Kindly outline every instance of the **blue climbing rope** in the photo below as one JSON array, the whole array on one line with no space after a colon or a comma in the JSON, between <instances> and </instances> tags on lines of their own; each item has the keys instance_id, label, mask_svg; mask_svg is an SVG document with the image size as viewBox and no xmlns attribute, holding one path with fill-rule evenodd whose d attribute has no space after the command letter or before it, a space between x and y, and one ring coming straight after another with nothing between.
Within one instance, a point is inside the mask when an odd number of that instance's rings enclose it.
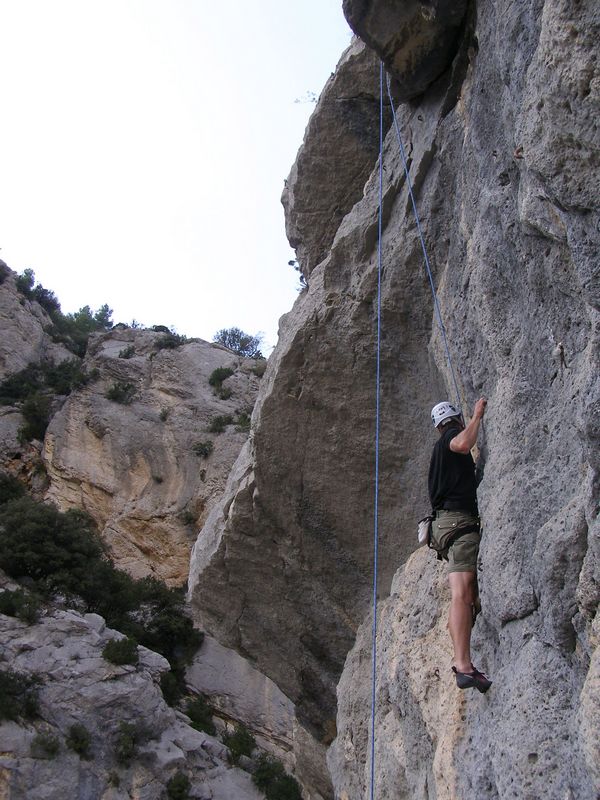
<instances>
[{"instance_id":1,"label":"blue climbing rope","mask_svg":"<svg viewBox=\"0 0 600 800\"><path fill-rule=\"evenodd\" d=\"M446 331L442 318L431 268L426 247L408 168L407 160L400 132L390 86L390 79L387 75L387 90L393 117L393 122L399 146L409 194L411 201L417 229L421 244L424 260L431 289L436 318L440 329L444 345L446 357L456 396L457 408L461 410L460 394L451 359Z\"/></svg>"},{"instance_id":2,"label":"blue climbing rope","mask_svg":"<svg viewBox=\"0 0 600 800\"><path fill-rule=\"evenodd\" d=\"M383 62L380 62L380 119L379 142L379 197L378 230L377 283L377 339L376 362L376 420L375 455L375 488L374 511L374 555L373 578L373 617L372 640L372 673L371 720L371 756L370 799L375 800L375 720L376 679L377 669L377 600L378 566L379 512L379 471L380 441L380 383L381 339L381 288L382 266L382 210L383 188L383 125L384 73Z\"/></svg>"},{"instance_id":3,"label":"blue climbing rope","mask_svg":"<svg viewBox=\"0 0 600 800\"><path fill-rule=\"evenodd\" d=\"M376 356L376 405L375 462L374 535L372 658L371 712L370 752L370 800L375 800L375 720L377 661L377 607L379 522L379 477L380 455L380 400L381 332L382 241L383 191L383 141L384 71L383 62L380 62L380 115L379 138L379 200L378 223L377 278L377 333ZM429 259L408 168L407 160L400 132L390 87L390 79L387 75L387 92L393 116L393 122L398 142L408 189L432 294L435 314L442 336L448 365L454 387L458 409L461 407L459 390L451 359L446 331L443 321Z\"/></svg>"}]
</instances>

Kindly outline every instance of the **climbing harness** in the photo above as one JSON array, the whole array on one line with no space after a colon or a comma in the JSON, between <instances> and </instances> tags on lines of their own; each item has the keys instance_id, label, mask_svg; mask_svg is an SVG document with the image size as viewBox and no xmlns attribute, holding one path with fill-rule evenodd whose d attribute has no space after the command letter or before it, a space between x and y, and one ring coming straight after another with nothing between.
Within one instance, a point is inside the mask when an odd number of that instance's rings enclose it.
<instances>
[{"instance_id":1,"label":"climbing harness","mask_svg":"<svg viewBox=\"0 0 600 800\"><path fill-rule=\"evenodd\" d=\"M382 257L383 175L383 148L384 66L380 61L380 114L379 137L379 191L377 273L377 323L376 356L375 482L374 515L373 604L372 645L372 662L370 756L370 800L375 800L375 716L377 661L377 595L378 573L379 517L380 428L381 318ZM457 406L460 411L460 395L451 359L445 327L442 318L432 273L410 177L406 155L401 137L390 87L390 79L387 75L387 92L392 112L394 126L401 156L408 190L415 219L433 299L435 314L441 333L449 369L456 395Z\"/></svg>"}]
</instances>

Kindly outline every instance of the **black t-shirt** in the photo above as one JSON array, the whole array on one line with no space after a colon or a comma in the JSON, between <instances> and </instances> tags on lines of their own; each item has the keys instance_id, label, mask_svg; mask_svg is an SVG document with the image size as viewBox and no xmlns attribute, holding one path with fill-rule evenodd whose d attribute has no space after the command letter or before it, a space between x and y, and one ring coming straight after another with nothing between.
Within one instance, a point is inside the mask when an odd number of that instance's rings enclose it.
<instances>
[{"instance_id":1,"label":"black t-shirt","mask_svg":"<svg viewBox=\"0 0 600 800\"><path fill-rule=\"evenodd\" d=\"M445 431L434 446L430 464L428 484L432 509L461 510L478 515L476 488L475 465L471 454L462 454L453 452L450 448L450 441L462 430L457 426L452 425L449 429Z\"/></svg>"}]
</instances>

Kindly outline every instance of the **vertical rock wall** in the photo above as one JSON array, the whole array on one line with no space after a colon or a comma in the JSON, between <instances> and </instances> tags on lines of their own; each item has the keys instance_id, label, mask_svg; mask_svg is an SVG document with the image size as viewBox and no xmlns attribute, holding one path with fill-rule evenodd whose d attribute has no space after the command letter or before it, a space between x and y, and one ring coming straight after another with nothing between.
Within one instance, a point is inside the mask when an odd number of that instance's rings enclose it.
<instances>
[{"instance_id":1,"label":"vertical rock wall","mask_svg":"<svg viewBox=\"0 0 600 800\"><path fill-rule=\"evenodd\" d=\"M378 718L386 745L377 776L381 797L593 797L597 787L597 633L593 629L598 600L598 323L599 135L598 10L592 1L480 2L469 7L449 55L453 62L418 96L397 110L465 407L483 393L490 398L482 444L487 466L479 494L487 531L481 553L483 610L474 640L479 663L493 674L496 685L486 698L459 695L447 682L444 582L419 552L395 578L393 597L382 610L381 644L384 648L378 696ZM331 212L315 213L304 227L290 196L286 201L298 251L310 263L309 286L281 324L279 343L271 359L254 415L254 437L232 473L223 504L213 509L192 556L191 594L197 616L208 631L255 663L292 700L306 729L326 748L333 734L334 688L370 600L373 483L377 174L373 174L341 221L324 258L318 235L330 241ZM381 593L386 595L393 574L414 549L414 522L426 508L425 475L435 432L430 428L429 407L451 391L395 138L391 129L384 147L381 493ZM359 798L364 790L367 747L364 687L370 678L362 628L340 688L339 734L329 761L338 797ZM331 82L316 109L303 150L314 155L292 191L319 194L319 139L328 149L327 106L338 102ZM426 586L432 591L427 614L412 624ZM345 197L352 163L338 175ZM388 13L385 3L369 3L371 16ZM567 365L552 354L562 341ZM424 687L421 680L437 671L440 678ZM423 660L407 657L414 643ZM325 780L312 791L328 794Z\"/></svg>"}]
</instances>

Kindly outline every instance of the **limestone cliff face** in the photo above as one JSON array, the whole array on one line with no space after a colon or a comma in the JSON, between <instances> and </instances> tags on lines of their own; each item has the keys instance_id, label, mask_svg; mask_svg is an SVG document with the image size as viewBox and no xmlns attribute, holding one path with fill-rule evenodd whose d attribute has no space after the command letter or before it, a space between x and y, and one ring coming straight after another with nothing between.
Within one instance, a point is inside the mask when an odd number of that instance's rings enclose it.
<instances>
[{"instance_id":1,"label":"limestone cliff face","mask_svg":"<svg viewBox=\"0 0 600 800\"><path fill-rule=\"evenodd\" d=\"M377 703L378 797L594 798L599 790L597 613L599 576L597 505L599 476L598 237L600 76L597 55L599 12L594 2L541 1L528 3L480 2L466 9L457 32L453 13L446 66L397 111L464 407L484 393L490 401L481 446L486 466L479 499L485 524L480 583L483 607L474 636L476 662L494 676L495 685L486 697L458 694L449 676L445 582L424 551L407 558L416 545L414 523L427 509L425 477L434 436L428 409L451 390L393 128L384 145L382 325L382 378L380 595L386 596L395 571L392 595L382 606L379 644L382 654ZM347 173L340 175L343 196L357 198L331 237L331 205L320 215L315 202L310 235L293 199L322 191L318 183L303 183L299 160L286 202L294 242L309 273L309 285L281 324L279 343L271 358L254 414L254 437L239 457L221 503L214 508L193 550L190 590L197 617L218 640L249 658L293 700L298 718L324 749L331 739L336 705L334 694L348 649L356 642L338 689L338 736L328 759L337 798L362 798L368 772L368 634L372 551L377 197L377 171L352 194ZM426 67L430 23L443 27L444 4L369 2L360 18L398 20L393 11L402 5L411 24L392 38L378 39L378 26L370 23L368 38L393 68L398 86L413 79L401 70L417 62L385 49L417 35L419 64ZM315 112L301 153L303 177L317 176L329 150L328 107L337 105L336 86L353 84L350 77L331 81ZM324 780L311 786L312 797L331 794ZM347 55L339 67L350 72L358 61ZM565 364L555 354L559 340L564 345ZM413 10L423 10L415 35ZM323 253L319 235L332 244Z\"/></svg>"},{"instance_id":2,"label":"limestone cliff face","mask_svg":"<svg viewBox=\"0 0 600 800\"><path fill-rule=\"evenodd\" d=\"M2 333L0 340L0 381L9 375L19 371L32 362L37 363L43 359L53 359L58 362L73 356L63 345L55 343L46 332L51 323L50 318L42 307L36 302L28 299L18 292L16 284L16 274L10 270L4 262L0 260L0 329Z\"/></svg>"},{"instance_id":3,"label":"limestone cliff face","mask_svg":"<svg viewBox=\"0 0 600 800\"><path fill-rule=\"evenodd\" d=\"M221 496L230 469L248 436L248 423L260 383L254 360L241 358L227 348L195 339L175 347L164 347L165 330L132 329L119 324L111 332L92 334L81 366L91 379L67 397L54 394L50 408L50 421L43 442L21 442L18 432L23 422L20 404L0 405L0 465L27 482L38 498L52 501L61 511L75 506L89 512L97 523L115 564L136 577L152 574L172 585L182 585L188 577L190 549L197 531L203 525L214 502ZM81 360L50 336L51 320L38 302L26 298L17 290L16 275L4 265L0 287L0 381L31 365ZM209 384L211 373L222 366L232 372L218 388ZM209 431L219 417L223 418L222 430ZM208 443L211 452L198 452L199 443ZM122 391L112 400L109 394L116 389Z\"/></svg>"},{"instance_id":4,"label":"limestone cliff face","mask_svg":"<svg viewBox=\"0 0 600 800\"><path fill-rule=\"evenodd\" d=\"M62 510L71 507L85 508L96 519L116 565L138 578L151 573L173 585L181 585L188 577L190 548L197 530L202 526L214 501L221 493L231 466L249 434L231 422L221 434L207 432L216 416L228 416L235 421L243 411L251 414L259 380L253 372L254 360L240 358L226 348L197 340L175 349L156 349L163 333L118 328L108 334L98 334L91 340L85 362L89 370L98 369L100 378L69 397L58 414L54 416L46 434L43 455L50 483L47 495ZM232 392L230 399L222 400L209 383L210 374L220 366L233 370L223 385ZM115 385L130 385L135 393L129 405L107 399L107 392ZM214 450L205 459L194 450L196 444L211 440ZM129 358L121 357L129 349L135 351Z\"/></svg>"}]
</instances>

